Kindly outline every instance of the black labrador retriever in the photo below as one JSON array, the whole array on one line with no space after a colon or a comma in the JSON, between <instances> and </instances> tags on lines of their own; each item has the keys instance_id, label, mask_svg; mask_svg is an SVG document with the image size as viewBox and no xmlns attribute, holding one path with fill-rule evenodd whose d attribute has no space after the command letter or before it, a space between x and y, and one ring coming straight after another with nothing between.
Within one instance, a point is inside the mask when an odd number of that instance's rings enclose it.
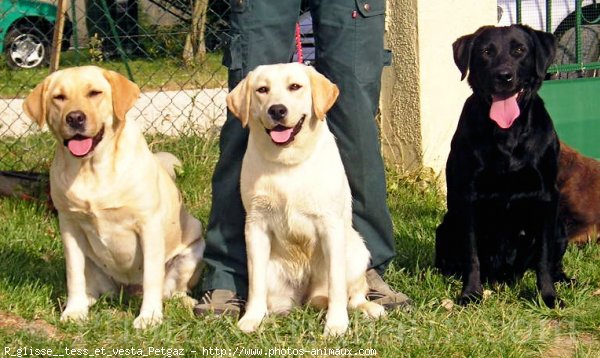
<instances>
[{"instance_id":1,"label":"black labrador retriever","mask_svg":"<svg viewBox=\"0 0 600 358\"><path fill-rule=\"evenodd\" d=\"M512 282L522 276L527 269L534 269L537 275L537 286L547 307L554 307L558 301L554 283L567 279L561 266L567 240L559 231L557 219L558 196L557 179L559 144L551 119L537 93L555 54L555 40L553 35L519 25L506 27L484 26L474 33L459 38L453 45L455 63L461 71L463 80L467 75L473 93L466 101L452 142L446 168L447 192L447 212L436 233L436 247L435 264L444 274L462 275L463 287L459 302L464 304L482 296L482 280L493 282Z\"/></svg>"}]
</instances>

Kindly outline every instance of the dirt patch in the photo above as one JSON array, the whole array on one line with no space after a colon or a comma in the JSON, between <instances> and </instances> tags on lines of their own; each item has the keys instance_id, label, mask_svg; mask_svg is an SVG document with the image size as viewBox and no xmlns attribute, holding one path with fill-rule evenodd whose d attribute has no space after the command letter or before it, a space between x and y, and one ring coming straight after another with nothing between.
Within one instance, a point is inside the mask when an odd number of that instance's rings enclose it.
<instances>
[{"instance_id":1,"label":"dirt patch","mask_svg":"<svg viewBox=\"0 0 600 358\"><path fill-rule=\"evenodd\" d=\"M577 352L577 348L579 345L590 346L594 345L595 341L594 337L590 334L579 334L575 336L564 336L564 335L556 337L549 348L540 357L549 358L564 358L575 357Z\"/></svg>"},{"instance_id":2,"label":"dirt patch","mask_svg":"<svg viewBox=\"0 0 600 358\"><path fill-rule=\"evenodd\" d=\"M17 315L8 312L0 311L0 329L7 329L18 331L25 331L34 334L43 335L52 339L61 339L63 336L56 327L39 318L32 321L27 320Z\"/></svg>"}]
</instances>

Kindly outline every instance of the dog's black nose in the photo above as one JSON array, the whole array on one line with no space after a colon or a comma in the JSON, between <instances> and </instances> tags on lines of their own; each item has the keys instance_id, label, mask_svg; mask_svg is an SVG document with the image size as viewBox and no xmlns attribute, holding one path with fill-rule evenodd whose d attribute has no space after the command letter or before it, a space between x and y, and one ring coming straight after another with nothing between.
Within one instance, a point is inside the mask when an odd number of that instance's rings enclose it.
<instances>
[{"instance_id":1,"label":"dog's black nose","mask_svg":"<svg viewBox=\"0 0 600 358\"><path fill-rule=\"evenodd\" d=\"M513 74L509 71L501 71L497 73L496 78L499 82L511 82L513 79Z\"/></svg>"},{"instance_id":2,"label":"dog's black nose","mask_svg":"<svg viewBox=\"0 0 600 358\"><path fill-rule=\"evenodd\" d=\"M73 111L68 113L66 117L66 121L69 126L74 129L81 129L84 127L86 119L86 114L81 111Z\"/></svg>"},{"instance_id":3,"label":"dog's black nose","mask_svg":"<svg viewBox=\"0 0 600 358\"><path fill-rule=\"evenodd\" d=\"M278 104L274 105L273 105L268 109L268 113L271 118L276 121L279 121L286 117L287 113L287 109L284 105Z\"/></svg>"}]
</instances>

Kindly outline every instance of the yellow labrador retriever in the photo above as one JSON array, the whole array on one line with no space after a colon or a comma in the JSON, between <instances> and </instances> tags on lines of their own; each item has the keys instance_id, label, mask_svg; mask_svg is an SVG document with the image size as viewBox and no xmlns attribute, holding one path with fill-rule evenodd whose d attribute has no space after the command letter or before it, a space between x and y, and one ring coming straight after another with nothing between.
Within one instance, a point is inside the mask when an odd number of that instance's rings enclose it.
<instances>
[{"instance_id":1,"label":"yellow labrador retriever","mask_svg":"<svg viewBox=\"0 0 600 358\"><path fill-rule=\"evenodd\" d=\"M249 295L246 313L238 323L240 329L247 332L255 331L266 314L287 312L293 305L307 302L321 308L328 308L324 334L338 335L344 333L349 325L347 307L358 308L370 317L384 316L384 307L366 300L365 296L368 290L365 274L370 257L362 238L352 227L351 193L335 140L325 121L325 114L333 105L338 95L338 88L326 78L311 67L293 63L261 66L252 71L227 97L228 107L250 131L248 146L243 161L241 176L241 195L247 214L245 228L249 277Z\"/></svg>"},{"instance_id":2,"label":"yellow labrador retriever","mask_svg":"<svg viewBox=\"0 0 600 358\"><path fill-rule=\"evenodd\" d=\"M137 329L160 323L162 319L162 299L189 290L197 281L197 268L203 254L205 244L201 236L201 223L184 210L181 196L174 182L174 165L180 164L175 157L167 153L152 154L135 122L126 120L124 115L133 106L140 94L139 88L120 74L92 66L64 69L49 76L33 90L24 103L24 111L42 127L46 122L57 141L56 153L50 170L51 197L58 212L60 229L66 257L68 300L60 320L84 320L87 316L89 307L100 294L117 292L123 285L143 285L143 299L140 313L133 323Z\"/></svg>"}]
</instances>

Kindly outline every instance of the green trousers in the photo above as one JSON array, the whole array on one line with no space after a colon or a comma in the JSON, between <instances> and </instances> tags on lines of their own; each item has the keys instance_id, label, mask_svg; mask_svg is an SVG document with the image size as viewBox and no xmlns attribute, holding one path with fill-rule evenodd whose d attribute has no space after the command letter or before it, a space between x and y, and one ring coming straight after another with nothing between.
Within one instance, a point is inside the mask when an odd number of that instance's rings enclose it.
<instances>
[{"instance_id":1,"label":"green trousers","mask_svg":"<svg viewBox=\"0 0 600 358\"><path fill-rule=\"evenodd\" d=\"M335 105L327 114L328 125L336 138L353 195L353 223L364 239L372 257L371 266L382 272L394 256L394 242L391 219L386 201L386 187L383 161L381 155L378 129L374 120L378 106L382 68L386 59L383 42L385 0L314 0L310 2L316 46L316 69L338 85L341 93ZM220 289L233 290L243 297L247 297L247 270L244 231L245 214L240 195L240 175L242 159L247 145L248 131L229 113L220 135L220 156L212 180L212 205L206 237L207 246L204 259L208 269L203 282L203 290ZM231 89L253 69L259 65L289 62L293 53L295 28L300 8L301 0L231 0L231 42L223 61L229 70L229 88Z\"/></svg>"}]
</instances>

